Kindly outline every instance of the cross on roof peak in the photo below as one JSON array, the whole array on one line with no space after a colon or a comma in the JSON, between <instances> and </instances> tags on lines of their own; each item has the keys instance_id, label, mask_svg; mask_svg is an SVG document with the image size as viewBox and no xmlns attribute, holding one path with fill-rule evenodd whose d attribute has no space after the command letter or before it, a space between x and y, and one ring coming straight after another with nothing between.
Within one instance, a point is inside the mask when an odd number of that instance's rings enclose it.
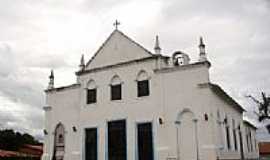
<instances>
[{"instance_id":1,"label":"cross on roof peak","mask_svg":"<svg viewBox=\"0 0 270 160\"><path fill-rule=\"evenodd\" d=\"M112 24L114 25L116 30L118 29L118 25L120 25L120 22L116 19L114 23Z\"/></svg>"}]
</instances>

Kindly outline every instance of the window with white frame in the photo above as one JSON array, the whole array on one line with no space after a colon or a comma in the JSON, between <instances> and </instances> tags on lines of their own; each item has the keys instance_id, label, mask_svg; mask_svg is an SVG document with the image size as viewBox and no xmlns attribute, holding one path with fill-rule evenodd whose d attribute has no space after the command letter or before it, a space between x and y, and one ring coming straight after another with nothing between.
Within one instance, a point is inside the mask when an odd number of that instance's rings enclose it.
<instances>
[{"instance_id":1,"label":"window with white frame","mask_svg":"<svg viewBox=\"0 0 270 160\"><path fill-rule=\"evenodd\" d=\"M86 103L88 104L92 104L97 102L97 89L96 84L94 80L90 80L87 84L86 93Z\"/></svg>"},{"instance_id":2,"label":"window with white frame","mask_svg":"<svg viewBox=\"0 0 270 160\"><path fill-rule=\"evenodd\" d=\"M111 94L111 100L121 100L122 98L122 82L119 76L115 75L111 80L110 84Z\"/></svg>"},{"instance_id":3,"label":"window with white frame","mask_svg":"<svg viewBox=\"0 0 270 160\"><path fill-rule=\"evenodd\" d=\"M137 96L140 97L149 96L150 94L150 89L149 78L148 74L144 71L140 71L138 75L137 76Z\"/></svg>"}]
</instances>

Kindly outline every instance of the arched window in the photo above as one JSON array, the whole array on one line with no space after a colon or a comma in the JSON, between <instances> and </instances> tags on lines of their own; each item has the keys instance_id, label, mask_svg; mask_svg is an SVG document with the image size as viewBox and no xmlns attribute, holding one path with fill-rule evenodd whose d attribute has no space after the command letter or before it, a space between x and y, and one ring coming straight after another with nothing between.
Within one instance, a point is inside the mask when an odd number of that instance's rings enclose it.
<instances>
[{"instance_id":1,"label":"arched window","mask_svg":"<svg viewBox=\"0 0 270 160\"><path fill-rule=\"evenodd\" d=\"M231 145L230 132L230 128L229 121L227 116L225 116L224 123L225 123L226 133L227 147L228 151L229 150L231 149Z\"/></svg>"},{"instance_id":2,"label":"arched window","mask_svg":"<svg viewBox=\"0 0 270 160\"><path fill-rule=\"evenodd\" d=\"M119 76L117 75L115 75L111 80L110 84L111 90L111 100L121 100L122 98L122 82Z\"/></svg>"},{"instance_id":3,"label":"arched window","mask_svg":"<svg viewBox=\"0 0 270 160\"><path fill-rule=\"evenodd\" d=\"M234 149L237 150L238 150L238 145L237 136L237 132L236 123L234 119L232 119L232 125L233 133L234 145Z\"/></svg>"},{"instance_id":4,"label":"arched window","mask_svg":"<svg viewBox=\"0 0 270 160\"><path fill-rule=\"evenodd\" d=\"M87 90L86 88L87 94L87 98L85 99L87 99L86 103L89 104L96 103L97 101L97 89L96 84L94 80L90 80L87 84Z\"/></svg>"},{"instance_id":5,"label":"arched window","mask_svg":"<svg viewBox=\"0 0 270 160\"><path fill-rule=\"evenodd\" d=\"M249 129L249 136L250 148L250 152L253 152L253 148L252 135L250 127Z\"/></svg>"},{"instance_id":6,"label":"arched window","mask_svg":"<svg viewBox=\"0 0 270 160\"><path fill-rule=\"evenodd\" d=\"M219 146L220 144L219 148L221 149L224 149L224 135L223 128L222 123L223 125L221 115L219 110L217 110L217 124L218 132L219 136L218 134Z\"/></svg>"},{"instance_id":7,"label":"arched window","mask_svg":"<svg viewBox=\"0 0 270 160\"><path fill-rule=\"evenodd\" d=\"M137 81L137 95L138 97L149 96L150 94L149 79L150 79L146 71L143 70L139 72L136 79Z\"/></svg>"},{"instance_id":8,"label":"arched window","mask_svg":"<svg viewBox=\"0 0 270 160\"><path fill-rule=\"evenodd\" d=\"M246 138L247 148L248 152L250 152L250 148L249 135L249 131L247 127L245 129L246 134Z\"/></svg>"}]
</instances>

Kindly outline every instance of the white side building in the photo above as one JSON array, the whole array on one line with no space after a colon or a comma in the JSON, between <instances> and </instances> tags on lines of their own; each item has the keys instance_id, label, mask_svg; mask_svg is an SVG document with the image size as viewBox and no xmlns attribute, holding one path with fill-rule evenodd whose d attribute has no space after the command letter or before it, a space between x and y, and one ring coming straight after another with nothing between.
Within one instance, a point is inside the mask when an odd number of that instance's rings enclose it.
<instances>
[{"instance_id":1,"label":"white side building","mask_svg":"<svg viewBox=\"0 0 270 160\"><path fill-rule=\"evenodd\" d=\"M175 52L172 57L162 56L157 36L154 54L144 48L116 29L112 33L90 60L85 64L82 56L79 72L76 72L77 82L71 85L58 88L54 86L54 76L51 72L49 87L46 91L45 120L45 135L43 160L166 160L206 160L229 159L255 159L259 157L257 143L255 139L255 129L250 123L244 122L242 114L244 109L217 85L210 82L209 77L209 69L211 65L206 56L205 49L202 39L200 39L200 45L199 62L190 63L188 55L181 52Z\"/></svg>"}]
</instances>

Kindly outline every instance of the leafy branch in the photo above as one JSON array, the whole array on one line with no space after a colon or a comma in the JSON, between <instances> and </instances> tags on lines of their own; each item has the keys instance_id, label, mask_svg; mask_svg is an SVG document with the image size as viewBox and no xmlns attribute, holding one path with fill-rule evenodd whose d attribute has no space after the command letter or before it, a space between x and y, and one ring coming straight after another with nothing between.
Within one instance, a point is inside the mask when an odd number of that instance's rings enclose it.
<instances>
[{"instance_id":1,"label":"leafy branch","mask_svg":"<svg viewBox=\"0 0 270 160\"><path fill-rule=\"evenodd\" d=\"M245 97L252 99L257 105L259 113L255 112L257 114L259 122L261 122L267 119L270 119L270 99L269 95L268 98L264 92L261 92L261 98L262 96L261 100L262 99L261 101L250 95L249 95ZM269 135L270 133L270 124L269 124L265 126L268 131Z\"/></svg>"}]
</instances>

